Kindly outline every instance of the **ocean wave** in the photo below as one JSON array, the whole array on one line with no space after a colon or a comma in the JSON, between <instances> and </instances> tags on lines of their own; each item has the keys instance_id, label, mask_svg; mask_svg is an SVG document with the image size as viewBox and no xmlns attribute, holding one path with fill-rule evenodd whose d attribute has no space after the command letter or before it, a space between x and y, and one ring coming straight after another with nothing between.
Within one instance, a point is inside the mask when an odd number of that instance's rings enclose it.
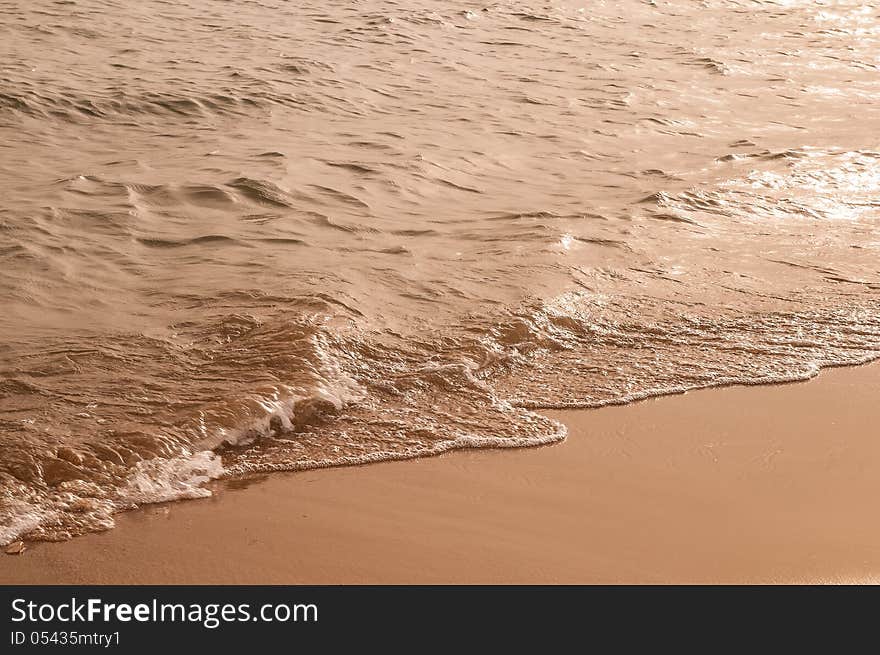
<instances>
[{"instance_id":1,"label":"ocean wave","mask_svg":"<svg viewBox=\"0 0 880 655\"><path fill-rule=\"evenodd\" d=\"M169 377L169 361L161 361L152 372L147 360L128 349L122 361L114 361L113 379L127 379L125 405L115 408L94 402L85 413L71 397L70 421L83 423L83 439L74 447L51 447L26 439L4 442L0 503L7 542L17 537L59 539L113 525L113 513L139 504L209 495L203 484L212 479L260 471L297 470L427 456L461 448L534 446L564 439L564 427L534 412L547 408L598 407L711 386L787 382L813 377L822 367L858 364L880 357L880 313L874 303L855 311L715 317L698 315L641 322L631 305L597 304L588 294L573 292L547 302L528 305L475 335L402 341L377 334L332 332L320 322L289 317L258 321L245 317L211 326L198 323L180 329L196 339L183 349L160 345L177 363L180 372ZM123 416L135 411L162 430L123 431ZM100 416L117 424L104 428L98 438L86 438ZM12 387L7 395L32 395L33 387ZM133 386L131 366L137 366L141 391ZM37 393L52 393L51 376Z\"/></svg>"}]
</instances>

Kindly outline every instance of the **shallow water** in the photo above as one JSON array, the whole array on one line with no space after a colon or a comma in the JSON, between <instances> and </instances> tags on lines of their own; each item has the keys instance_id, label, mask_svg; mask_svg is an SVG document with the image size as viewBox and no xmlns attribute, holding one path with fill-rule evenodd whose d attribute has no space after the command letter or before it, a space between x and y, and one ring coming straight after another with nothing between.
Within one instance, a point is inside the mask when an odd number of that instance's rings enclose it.
<instances>
[{"instance_id":1,"label":"shallow water","mask_svg":"<svg viewBox=\"0 0 880 655\"><path fill-rule=\"evenodd\" d=\"M113 526L113 513L140 503L206 495L203 482L219 476L420 456L460 447L537 445L564 438L564 427L532 410L550 407L589 407L703 386L803 379L825 366L864 362L880 354L880 11L855 2L532 2L341 1L313 2L191 0L184 2L0 2L0 544L16 538L58 539Z\"/></svg>"}]
</instances>

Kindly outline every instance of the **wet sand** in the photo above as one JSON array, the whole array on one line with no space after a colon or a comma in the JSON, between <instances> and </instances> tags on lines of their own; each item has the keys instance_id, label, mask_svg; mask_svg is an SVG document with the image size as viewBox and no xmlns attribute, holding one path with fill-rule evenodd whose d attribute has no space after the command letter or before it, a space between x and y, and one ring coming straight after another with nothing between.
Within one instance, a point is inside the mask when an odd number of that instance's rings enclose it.
<instances>
[{"instance_id":1,"label":"wet sand","mask_svg":"<svg viewBox=\"0 0 880 655\"><path fill-rule=\"evenodd\" d=\"M0 581L7 583L643 583L864 582L880 580L880 525L876 520L876 500L880 495L880 364L827 371L809 382L786 385L713 389L598 410L553 412L569 427L569 438L559 445L533 449L459 452L429 459L278 475L221 483L211 499L154 506L119 516L117 529L60 543L32 544L23 555L0 557Z\"/></svg>"}]
</instances>

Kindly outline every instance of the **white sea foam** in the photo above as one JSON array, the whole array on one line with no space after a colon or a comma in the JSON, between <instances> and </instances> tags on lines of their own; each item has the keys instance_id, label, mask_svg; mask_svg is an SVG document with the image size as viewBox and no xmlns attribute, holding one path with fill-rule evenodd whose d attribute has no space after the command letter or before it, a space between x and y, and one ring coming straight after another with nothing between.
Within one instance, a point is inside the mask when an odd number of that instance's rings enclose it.
<instances>
[{"instance_id":1,"label":"white sea foam","mask_svg":"<svg viewBox=\"0 0 880 655\"><path fill-rule=\"evenodd\" d=\"M55 514L52 510L22 501L14 501L7 504L3 509L3 521L0 525L0 546L4 546L14 541L22 535L28 534L37 528L48 518Z\"/></svg>"},{"instance_id":2,"label":"white sea foam","mask_svg":"<svg viewBox=\"0 0 880 655\"><path fill-rule=\"evenodd\" d=\"M224 470L220 457L210 451L201 451L188 456L181 456L167 459L157 458L138 463L119 492L119 502L124 504L131 503L139 504L164 502L173 500L199 498L211 496L211 491L203 486L206 482L222 477Z\"/></svg>"}]
</instances>

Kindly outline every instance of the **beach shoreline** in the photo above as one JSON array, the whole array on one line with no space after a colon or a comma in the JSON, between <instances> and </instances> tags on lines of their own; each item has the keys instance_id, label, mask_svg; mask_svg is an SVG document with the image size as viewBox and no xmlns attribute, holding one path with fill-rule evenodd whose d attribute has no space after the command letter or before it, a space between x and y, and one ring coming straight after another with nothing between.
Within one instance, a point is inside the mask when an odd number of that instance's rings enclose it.
<instances>
[{"instance_id":1,"label":"beach shoreline","mask_svg":"<svg viewBox=\"0 0 880 655\"><path fill-rule=\"evenodd\" d=\"M652 583L761 583L872 582L880 577L880 531L872 517L880 482L880 441L876 426L880 424L880 362L858 367L826 370L810 381L780 385L714 388L599 409L541 412L563 421L570 432L565 442L540 448L457 451L430 458L217 481L212 498L148 506L116 516L117 528L59 543L32 543L23 554L0 556L0 584L127 584Z\"/></svg>"}]
</instances>

